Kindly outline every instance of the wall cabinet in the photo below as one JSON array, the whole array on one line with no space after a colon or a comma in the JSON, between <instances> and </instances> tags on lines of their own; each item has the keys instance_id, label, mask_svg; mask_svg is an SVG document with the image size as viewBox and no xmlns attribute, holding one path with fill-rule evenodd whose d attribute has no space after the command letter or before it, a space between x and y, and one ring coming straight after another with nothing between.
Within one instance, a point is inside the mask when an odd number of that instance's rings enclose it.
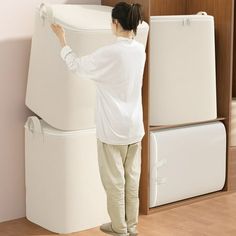
<instances>
[{"instance_id":1,"label":"wall cabinet","mask_svg":"<svg viewBox=\"0 0 236 236\"><path fill-rule=\"evenodd\" d=\"M204 121L199 123L213 122L217 120L221 120L226 128L226 136L227 140L226 151L227 159L226 172L226 181L223 189L220 191L176 202L153 208L149 208L149 150L149 136L151 131L163 129L172 127L185 126L192 124L192 123L178 125L164 126L150 126L149 119L149 51L150 43L147 44L147 60L144 73L143 94L143 100L144 122L146 133L143 139L142 158L142 170L140 184L140 214L148 214L170 208L175 207L204 199L209 198L230 192L236 190L236 146L230 146L230 139L231 105L232 97L236 97L236 44L234 48L236 41L236 27L234 5L234 0L155 0L137 0L133 2L142 3L143 9L144 20L149 23L150 21L150 16L159 15L182 15L195 14L200 11L203 11L210 15L214 16L215 26L215 43L216 61L217 119ZM120 1L114 0L101 0L102 4L105 5L113 6ZM126 1L132 3L133 1Z\"/></svg>"}]
</instances>

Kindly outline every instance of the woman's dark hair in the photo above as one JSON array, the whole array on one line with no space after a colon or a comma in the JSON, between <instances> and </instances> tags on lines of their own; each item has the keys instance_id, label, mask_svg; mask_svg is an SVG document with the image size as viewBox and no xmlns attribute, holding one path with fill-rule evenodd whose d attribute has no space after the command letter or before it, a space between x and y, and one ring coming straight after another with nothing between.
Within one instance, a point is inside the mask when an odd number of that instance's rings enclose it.
<instances>
[{"instance_id":1,"label":"woman's dark hair","mask_svg":"<svg viewBox=\"0 0 236 236\"><path fill-rule=\"evenodd\" d=\"M115 19L118 20L118 21L124 30L133 30L133 31L135 34L136 35L138 25L143 22L142 21L141 6L141 5L136 3L134 4L129 4L125 2L120 2L116 4L112 10L112 17L113 23Z\"/></svg>"}]
</instances>

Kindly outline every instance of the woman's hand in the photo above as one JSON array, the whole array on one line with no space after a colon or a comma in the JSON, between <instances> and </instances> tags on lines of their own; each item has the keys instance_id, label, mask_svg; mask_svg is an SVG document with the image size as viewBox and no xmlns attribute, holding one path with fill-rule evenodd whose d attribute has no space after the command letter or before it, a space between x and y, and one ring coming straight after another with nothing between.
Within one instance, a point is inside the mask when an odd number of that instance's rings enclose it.
<instances>
[{"instance_id":1,"label":"woman's hand","mask_svg":"<svg viewBox=\"0 0 236 236\"><path fill-rule=\"evenodd\" d=\"M64 30L60 25L56 24L51 24L51 28L58 38L62 47L64 47L66 44L65 36L65 32Z\"/></svg>"}]
</instances>

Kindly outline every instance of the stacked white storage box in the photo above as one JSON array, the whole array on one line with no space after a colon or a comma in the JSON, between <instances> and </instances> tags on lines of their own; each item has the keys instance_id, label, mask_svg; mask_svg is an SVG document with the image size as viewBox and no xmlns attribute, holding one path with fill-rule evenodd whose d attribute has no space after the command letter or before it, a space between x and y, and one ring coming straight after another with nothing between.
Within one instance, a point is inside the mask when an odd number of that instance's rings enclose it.
<instances>
[{"instance_id":1,"label":"stacked white storage box","mask_svg":"<svg viewBox=\"0 0 236 236\"><path fill-rule=\"evenodd\" d=\"M39 11L36 12L35 31L33 36L27 87L26 102L27 106L44 120L52 126L58 129L67 130L72 130L85 129L95 127L94 121L95 91L95 87L94 82L80 75L80 79L67 69L59 55L61 47L50 27L50 22L55 22L64 26L68 45L80 56L88 54L100 47L108 44L114 42L115 38L112 34L111 29L111 7L95 5L70 5L56 4L51 7L45 5L41 6L41 11L42 19ZM136 39L146 45L148 30L148 25L144 21L138 28ZM46 18L43 22L44 16Z\"/></svg>"},{"instance_id":2,"label":"stacked white storage box","mask_svg":"<svg viewBox=\"0 0 236 236\"><path fill-rule=\"evenodd\" d=\"M25 151L26 155L25 162L26 207L26 217L31 221L45 228L58 233L68 233L83 230L94 227L110 219L106 211L106 198L105 193L100 181L98 164L97 161L96 136L95 129L91 129L74 131L62 131L53 128L43 121L34 116L28 118L25 127L25 138L26 142Z\"/></svg>"},{"instance_id":3,"label":"stacked white storage box","mask_svg":"<svg viewBox=\"0 0 236 236\"><path fill-rule=\"evenodd\" d=\"M150 24L150 82L149 86L150 96L150 126L173 125L212 120L217 118L216 89L215 62L214 17L200 11L197 15L152 16ZM150 137L150 197L149 206L153 207L223 189L225 180L226 150L226 133L225 128L222 122L212 122L207 124L199 124L159 130L151 132Z\"/></svg>"},{"instance_id":4,"label":"stacked white storage box","mask_svg":"<svg viewBox=\"0 0 236 236\"><path fill-rule=\"evenodd\" d=\"M96 133L94 119L94 108L96 93L94 83L81 75L80 78L67 70L66 66L60 57L60 46L54 34L50 28L50 22L60 23L65 29L68 43L79 56L85 55L102 46L114 42L111 30L111 8L106 6L92 5L43 5L36 10L35 31L33 35L26 98L26 105L42 119L33 116L29 117L25 125L25 174L26 196L26 217L31 221L47 229L57 233L70 233L96 227L106 222L110 221L106 206L106 195L100 179L97 156ZM137 39L145 45L147 40L148 26L144 21L138 28Z\"/></svg>"},{"instance_id":5,"label":"stacked white storage box","mask_svg":"<svg viewBox=\"0 0 236 236\"><path fill-rule=\"evenodd\" d=\"M211 15L200 15L158 16L151 17L150 26L150 125L161 125L178 124L192 122L196 122L214 119L217 118L216 101L215 54L214 31L214 20Z\"/></svg>"}]
</instances>

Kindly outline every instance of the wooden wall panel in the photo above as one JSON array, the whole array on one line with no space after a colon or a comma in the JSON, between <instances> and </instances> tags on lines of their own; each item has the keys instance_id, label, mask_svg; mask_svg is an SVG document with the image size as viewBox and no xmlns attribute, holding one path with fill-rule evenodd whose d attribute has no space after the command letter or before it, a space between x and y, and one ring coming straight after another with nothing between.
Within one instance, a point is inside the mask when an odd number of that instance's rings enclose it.
<instances>
[{"instance_id":1,"label":"wooden wall panel","mask_svg":"<svg viewBox=\"0 0 236 236\"><path fill-rule=\"evenodd\" d=\"M228 164L229 162L228 169L228 190L231 191L236 191L236 147L230 147L229 151L229 155Z\"/></svg>"},{"instance_id":2,"label":"wooden wall panel","mask_svg":"<svg viewBox=\"0 0 236 236\"><path fill-rule=\"evenodd\" d=\"M176 15L185 14L186 10L186 8L187 0L150 0L150 15Z\"/></svg>"},{"instance_id":3,"label":"wooden wall panel","mask_svg":"<svg viewBox=\"0 0 236 236\"><path fill-rule=\"evenodd\" d=\"M232 92L232 96L235 97L236 97L236 11L234 11L234 42L233 57L233 77Z\"/></svg>"},{"instance_id":4,"label":"wooden wall panel","mask_svg":"<svg viewBox=\"0 0 236 236\"><path fill-rule=\"evenodd\" d=\"M148 117L149 111L148 106L149 102L148 95L148 87L149 81L148 70L149 58L147 53L146 65L145 66L143 84L142 98L143 104L143 118L145 131L145 135L142 141L142 168L140 180L140 213L145 215L148 214L149 208L149 204L148 206L149 200L149 126ZM148 42L146 51L150 50L149 49L149 44Z\"/></svg>"}]
</instances>

